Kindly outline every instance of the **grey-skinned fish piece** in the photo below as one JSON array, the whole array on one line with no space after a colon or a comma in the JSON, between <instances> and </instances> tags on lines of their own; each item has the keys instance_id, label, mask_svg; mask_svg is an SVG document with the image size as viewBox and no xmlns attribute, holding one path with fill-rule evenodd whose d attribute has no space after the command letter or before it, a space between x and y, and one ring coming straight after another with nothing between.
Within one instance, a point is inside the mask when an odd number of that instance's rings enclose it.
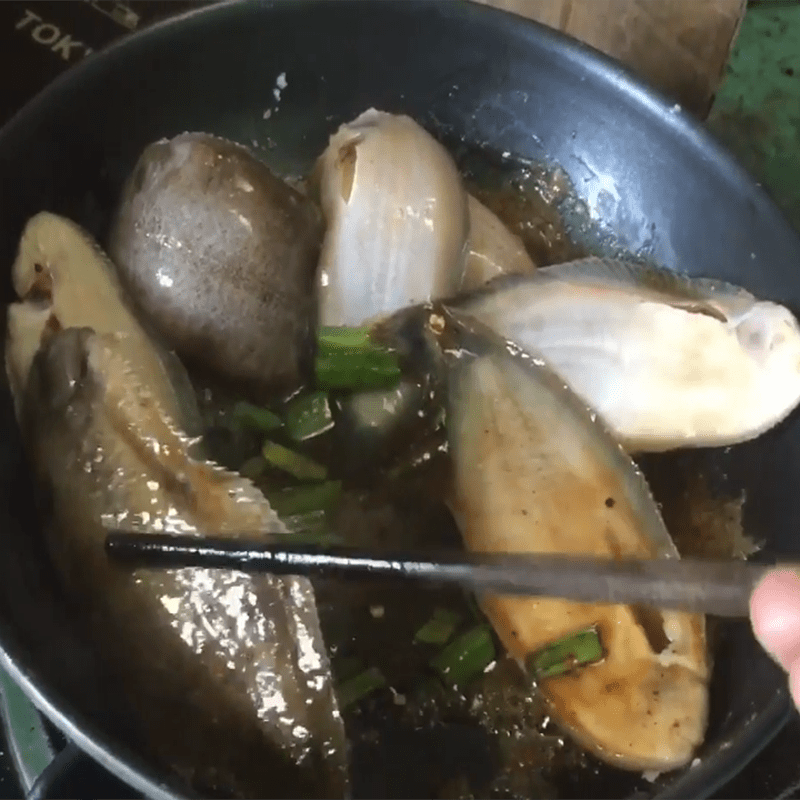
<instances>
[{"instance_id":1,"label":"grey-skinned fish piece","mask_svg":"<svg viewBox=\"0 0 800 800\"><path fill-rule=\"evenodd\" d=\"M5 365L26 450L41 487L49 496L46 541L58 576L81 611L75 624L84 625L138 713L137 720L151 751L166 767L176 770L202 794L272 797L341 796L348 794L347 748L310 581L303 578L253 577L223 570L129 571L109 562L103 546L107 527L224 534L245 528L286 531L265 498L249 481L204 459L202 442L186 433L195 415L185 413L194 396L180 361L158 347L130 309L113 265L87 233L71 221L43 211L26 224L12 272L19 302L9 305Z\"/></svg>"},{"instance_id":2,"label":"grey-skinned fish piece","mask_svg":"<svg viewBox=\"0 0 800 800\"><path fill-rule=\"evenodd\" d=\"M146 146L127 181L113 219L108 248L126 289L141 311L182 358L223 380L234 381L258 395L295 388L307 378L310 369L316 308L314 286L323 228L321 215L314 203L275 175L244 146L206 133L186 133Z\"/></svg>"},{"instance_id":3,"label":"grey-skinned fish piece","mask_svg":"<svg viewBox=\"0 0 800 800\"><path fill-rule=\"evenodd\" d=\"M89 328L70 328L48 335L34 359L21 408L22 432L39 484L47 489L53 516L47 529L49 550L70 597L88 609L90 633L135 705L142 730L158 758L200 791L243 797L340 797L347 794L346 743L310 583L304 578L248 575L240 572L202 569L132 570L110 562L104 548L106 528L120 526L135 530L219 534L245 529L284 532L285 528L260 492L246 479L186 454L190 440L174 426L124 356L123 334L97 334Z\"/></svg>"}]
</instances>

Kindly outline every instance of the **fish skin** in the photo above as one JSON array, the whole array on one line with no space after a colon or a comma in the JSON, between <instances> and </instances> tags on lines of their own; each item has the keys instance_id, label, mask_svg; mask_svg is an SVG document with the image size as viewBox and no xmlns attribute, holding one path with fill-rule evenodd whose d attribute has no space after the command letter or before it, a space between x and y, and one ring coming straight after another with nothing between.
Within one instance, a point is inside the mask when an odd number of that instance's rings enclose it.
<instances>
[{"instance_id":1,"label":"fish skin","mask_svg":"<svg viewBox=\"0 0 800 800\"><path fill-rule=\"evenodd\" d=\"M125 294L114 265L95 240L82 228L71 220L44 210L30 218L23 229L12 268L12 281L16 294L23 302L11 304L8 308L9 318L5 366L16 404L22 396L32 362L44 332L70 327L88 326L99 333L126 332L126 337L119 344L129 349L128 358L147 370L148 385L156 388L164 410L192 436L201 433L201 421L190 382L180 362L134 311Z\"/></svg>"},{"instance_id":2,"label":"fish skin","mask_svg":"<svg viewBox=\"0 0 800 800\"><path fill-rule=\"evenodd\" d=\"M691 278L668 270L611 259L589 258L540 269L530 275L503 275L480 289L447 300L448 306L470 314L506 338L543 357L564 380L601 417L629 452L655 452L684 447L726 446L753 439L786 418L800 402L800 328L789 310L773 302L760 301L743 289L721 281Z\"/></svg>"},{"instance_id":3,"label":"fish skin","mask_svg":"<svg viewBox=\"0 0 800 800\"><path fill-rule=\"evenodd\" d=\"M34 359L22 409L22 434L38 481L47 488L53 514L47 533L50 552L70 597L89 611L91 631L128 696L136 699L138 721L157 758L198 789L237 796L302 797L340 797L347 794L346 745L310 581L298 577L252 576L237 571L198 569L130 570L108 560L105 550L106 528L223 535L244 529L285 532L285 528L264 497L249 481L212 463L194 460L186 454L190 439L174 427L125 355L121 334L98 334L88 328L70 328L48 335Z\"/></svg>"},{"instance_id":4,"label":"fish skin","mask_svg":"<svg viewBox=\"0 0 800 800\"><path fill-rule=\"evenodd\" d=\"M104 547L106 527L224 534L240 529L286 530L266 500L249 481L204 459L202 443L186 432L193 419L180 385L190 386L177 357L169 364L127 305L112 264L87 233L70 220L42 212L24 228L12 278L21 301L8 306L6 367L28 459L47 498L46 540L57 572L81 612L75 623L86 623L128 697L150 699L138 704L140 726L153 756L204 793L232 796L348 796L349 790L344 729L334 693L311 585L305 578L246 575L223 570L126 570L107 560ZM310 743L293 736L291 719L282 723L278 708L267 708L276 680L298 700L293 709L312 734ZM286 666L281 675L273 676L276 658ZM305 750L315 765L297 765Z\"/></svg>"},{"instance_id":5,"label":"fish skin","mask_svg":"<svg viewBox=\"0 0 800 800\"><path fill-rule=\"evenodd\" d=\"M238 384L254 400L300 387L309 377L312 355L315 309L314 285L323 229L321 214L313 202L279 178L245 146L209 133L189 132L149 144L143 151L125 184L113 216L107 249L133 302L146 313L152 324L184 360L218 379Z\"/></svg>"},{"instance_id":6,"label":"fish skin","mask_svg":"<svg viewBox=\"0 0 800 800\"><path fill-rule=\"evenodd\" d=\"M432 357L442 375L447 401L448 444L454 468L453 491L449 503L467 549L474 552L566 553L609 557L672 558L679 557L642 474L598 419L545 363L495 335L468 316L435 306L416 315L427 328L424 337L440 351ZM583 746L612 765L631 770L669 770L688 764L706 732L710 667L703 616L665 610L655 618L628 606L597 605L546 598L528 598L486 594L480 603L508 652L521 662L545 645L595 624L606 652L604 661L563 676L540 681L539 687L553 714ZM646 625L661 625L662 644L651 643Z\"/></svg>"}]
</instances>

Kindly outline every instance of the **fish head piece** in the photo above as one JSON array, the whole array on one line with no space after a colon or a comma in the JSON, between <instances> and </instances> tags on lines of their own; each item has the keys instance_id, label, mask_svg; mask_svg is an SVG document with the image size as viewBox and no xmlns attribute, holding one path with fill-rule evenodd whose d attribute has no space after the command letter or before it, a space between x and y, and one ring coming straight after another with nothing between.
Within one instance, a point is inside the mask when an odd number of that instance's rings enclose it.
<instances>
[{"instance_id":1,"label":"fish head piece","mask_svg":"<svg viewBox=\"0 0 800 800\"><path fill-rule=\"evenodd\" d=\"M20 238L16 257L12 269L12 280L16 294L23 300L49 302L52 298L54 275L59 263L63 261L71 233L67 221L49 212L40 212L31 218L27 223Z\"/></svg>"},{"instance_id":2,"label":"fish head piece","mask_svg":"<svg viewBox=\"0 0 800 800\"><path fill-rule=\"evenodd\" d=\"M770 372L779 370L789 375L800 376L800 326L794 315L784 306L769 302L758 302L753 304L749 310L736 324L736 335L741 346L764 370Z\"/></svg>"},{"instance_id":3,"label":"fish head piece","mask_svg":"<svg viewBox=\"0 0 800 800\"><path fill-rule=\"evenodd\" d=\"M757 302L736 324L736 333L740 345L755 363L764 395L775 408L775 419L785 416L800 402L800 326L792 313L783 306L768 302Z\"/></svg>"}]
</instances>

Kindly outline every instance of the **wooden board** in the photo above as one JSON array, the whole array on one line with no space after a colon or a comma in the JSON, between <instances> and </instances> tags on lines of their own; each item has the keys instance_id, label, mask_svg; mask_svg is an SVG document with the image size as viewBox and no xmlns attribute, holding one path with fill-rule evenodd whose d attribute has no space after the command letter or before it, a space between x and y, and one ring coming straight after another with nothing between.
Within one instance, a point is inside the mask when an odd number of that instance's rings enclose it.
<instances>
[{"instance_id":1,"label":"wooden board","mask_svg":"<svg viewBox=\"0 0 800 800\"><path fill-rule=\"evenodd\" d=\"M624 63L687 110L704 120L711 106L746 9L746 0L473 0L533 19L575 37Z\"/></svg>"}]
</instances>

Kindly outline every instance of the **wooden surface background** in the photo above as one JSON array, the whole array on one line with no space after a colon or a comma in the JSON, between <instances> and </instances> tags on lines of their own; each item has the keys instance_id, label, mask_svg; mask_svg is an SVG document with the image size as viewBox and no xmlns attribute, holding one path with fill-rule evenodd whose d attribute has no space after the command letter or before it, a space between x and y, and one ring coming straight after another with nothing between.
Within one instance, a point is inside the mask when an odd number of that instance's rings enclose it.
<instances>
[{"instance_id":1,"label":"wooden surface background","mask_svg":"<svg viewBox=\"0 0 800 800\"><path fill-rule=\"evenodd\" d=\"M725 67L746 9L746 0L474 0L530 18L567 33L620 60L688 110L703 120L707 115L724 74Z\"/></svg>"}]
</instances>

